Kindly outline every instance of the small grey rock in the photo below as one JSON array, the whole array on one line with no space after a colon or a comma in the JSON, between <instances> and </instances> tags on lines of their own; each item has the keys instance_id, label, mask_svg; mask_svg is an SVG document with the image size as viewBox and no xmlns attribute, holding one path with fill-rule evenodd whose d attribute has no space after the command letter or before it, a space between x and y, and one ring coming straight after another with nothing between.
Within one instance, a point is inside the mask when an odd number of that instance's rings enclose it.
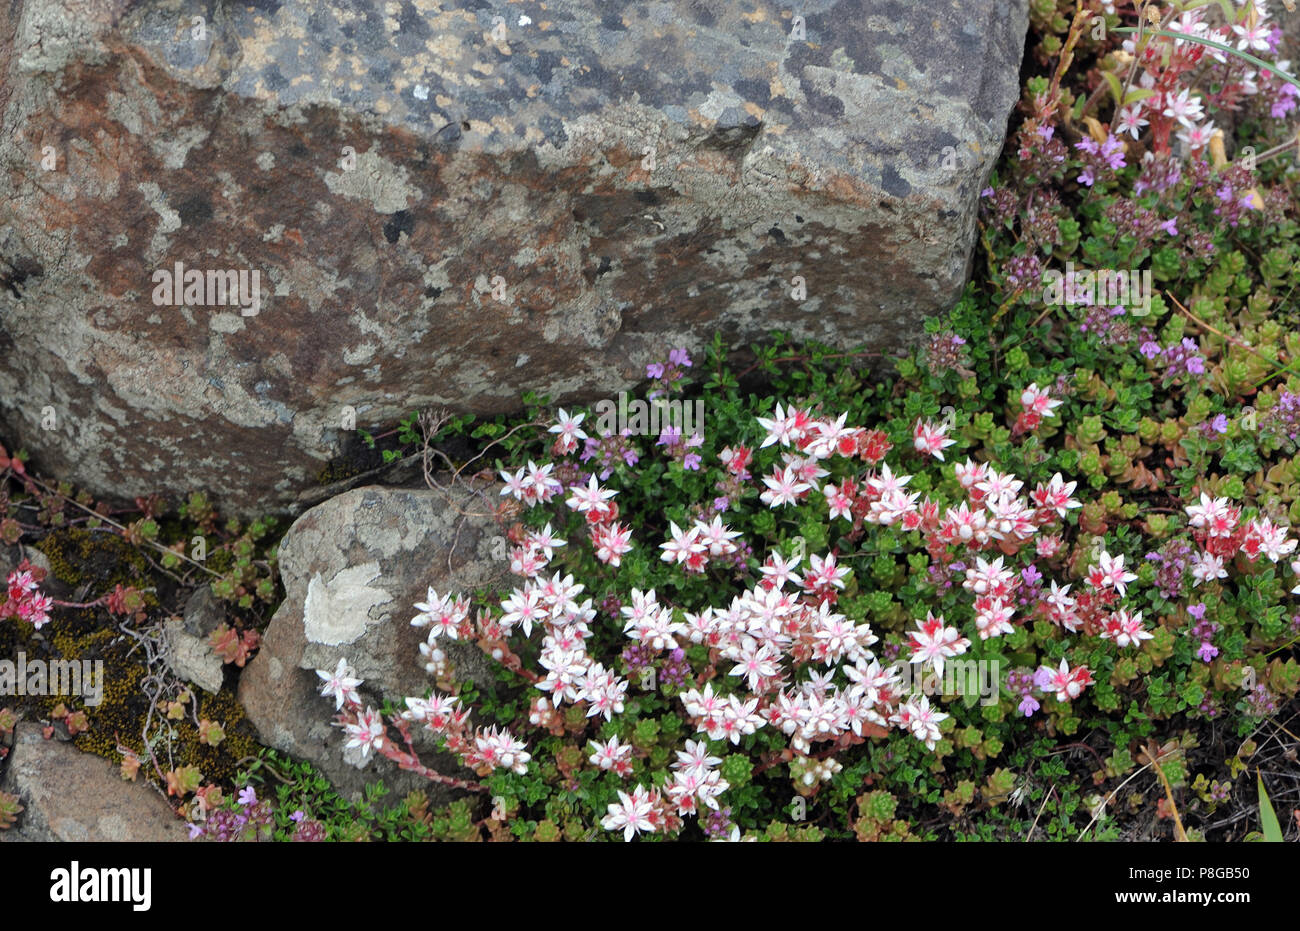
<instances>
[{"instance_id":1,"label":"small grey rock","mask_svg":"<svg viewBox=\"0 0 1300 931\"><path fill-rule=\"evenodd\" d=\"M114 766L106 760L77 750L72 744L44 739L38 726L19 723L0 789L17 795L24 808L15 827L0 832L0 841L146 842L187 840L187 828L159 793L146 784L124 781Z\"/></svg>"},{"instance_id":2,"label":"small grey rock","mask_svg":"<svg viewBox=\"0 0 1300 931\"><path fill-rule=\"evenodd\" d=\"M177 676L211 693L219 692L224 679L224 663L208 643L208 636L224 620L224 611L208 586L204 584L191 596L185 607L183 620L174 618L164 621L164 632L168 646L167 663Z\"/></svg>"},{"instance_id":3,"label":"small grey rock","mask_svg":"<svg viewBox=\"0 0 1300 931\"><path fill-rule=\"evenodd\" d=\"M225 610L220 600L213 594L210 586L205 584L194 591L186 602L183 613L185 630L193 636L205 638L216 629L225 619Z\"/></svg>"},{"instance_id":4,"label":"small grey rock","mask_svg":"<svg viewBox=\"0 0 1300 931\"><path fill-rule=\"evenodd\" d=\"M331 725L336 704L320 695L317 669L332 669L344 658L365 683L361 690L370 704L382 698L400 704L403 697L423 694L432 684L417 650L427 633L411 625L415 602L425 600L430 585L442 594L500 585L508 578L508 563L492 557L495 530L479 497L457 491L449 497L430 489L394 489L371 486L346 492L305 512L281 540L279 566L287 595L264 633L261 649L241 674L238 696L264 743L317 765L342 790L356 794L367 781L382 777L397 790L429 786L423 779L398 771L387 759L370 762L362 772L342 753L343 733ZM473 644L445 643L458 677L484 684L492 682L492 662ZM429 752L429 761L442 772L466 776L453 756ZM417 748L430 749L425 733L416 729Z\"/></svg>"}]
</instances>

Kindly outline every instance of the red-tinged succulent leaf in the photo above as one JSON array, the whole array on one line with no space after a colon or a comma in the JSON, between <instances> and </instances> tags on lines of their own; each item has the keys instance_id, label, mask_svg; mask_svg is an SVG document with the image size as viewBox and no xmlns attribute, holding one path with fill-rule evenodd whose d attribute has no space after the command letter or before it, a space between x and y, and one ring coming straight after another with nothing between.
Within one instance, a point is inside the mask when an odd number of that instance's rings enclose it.
<instances>
[{"instance_id":1,"label":"red-tinged succulent leaf","mask_svg":"<svg viewBox=\"0 0 1300 931\"><path fill-rule=\"evenodd\" d=\"M240 654L242 645L238 632L223 623L209 634L209 644L217 655L221 657L224 663L234 663Z\"/></svg>"},{"instance_id":2,"label":"red-tinged succulent leaf","mask_svg":"<svg viewBox=\"0 0 1300 931\"><path fill-rule=\"evenodd\" d=\"M250 657L252 651L260 645L260 635L255 631L245 631L241 633L223 623L209 635L209 644L225 663L233 663L242 668Z\"/></svg>"},{"instance_id":3,"label":"red-tinged succulent leaf","mask_svg":"<svg viewBox=\"0 0 1300 931\"><path fill-rule=\"evenodd\" d=\"M200 743L215 747L219 745L225 738L225 733L221 725L215 722L204 719L199 722L199 737Z\"/></svg>"},{"instance_id":4,"label":"red-tinged succulent leaf","mask_svg":"<svg viewBox=\"0 0 1300 931\"><path fill-rule=\"evenodd\" d=\"M0 521L0 542L10 545L16 545L22 537L23 531L20 524L15 520L11 518L6 518Z\"/></svg>"},{"instance_id":5,"label":"red-tinged succulent leaf","mask_svg":"<svg viewBox=\"0 0 1300 931\"><path fill-rule=\"evenodd\" d=\"M202 781L202 775L196 766L191 765L175 769L166 774L166 779L168 794L181 797L197 790Z\"/></svg>"},{"instance_id":6,"label":"red-tinged succulent leaf","mask_svg":"<svg viewBox=\"0 0 1300 931\"><path fill-rule=\"evenodd\" d=\"M124 587L119 583L106 599L106 605L109 611L116 615L128 615L141 610L144 606L144 598L142 593L132 587Z\"/></svg>"}]
</instances>

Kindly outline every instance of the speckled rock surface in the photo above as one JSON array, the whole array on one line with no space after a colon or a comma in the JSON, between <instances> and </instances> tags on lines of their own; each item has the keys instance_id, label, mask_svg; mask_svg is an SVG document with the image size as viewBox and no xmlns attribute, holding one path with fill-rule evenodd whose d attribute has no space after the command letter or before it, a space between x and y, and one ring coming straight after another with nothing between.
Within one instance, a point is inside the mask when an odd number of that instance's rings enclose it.
<instances>
[{"instance_id":1,"label":"speckled rock surface","mask_svg":"<svg viewBox=\"0 0 1300 931\"><path fill-rule=\"evenodd\" d=\"M158 792L142 782L122 781L116 767L103 759L77 750L71 743L44 739L38 726L20 723L15 730L15 740L0 789L19 795L24 808L15 827L0 833L0 841L140 842L185 841L189 835L185 825Z\"/></svg>"},{"instance_id":2,"label":"speckled rock surface","mask_svg":"<svg viewBox=\"0 0 1300 931\"><path fill-rule=\"evenodd\" d=\"M31 565L44 569L47 573L51 570L48 559L41 551L29 546L19 544L17 545L0 545L0 577L7 577L23 560L27 560Z\"/></svg>"},{"instance_id":3,"label":"speckled rock surface","mask_svg":"<svg viewBox=\"0 0 1300 931\"><path fill-rule=\"evenodd\" d=\"M214 694L220 690L224 680L224 663L209 644L209 636L225 619L223 604L212 594L210 586L202 585L188 599L182 617L169 619L164 622L164 632L167 644L166 662L177 676Z\"/></svg>"},{"instance_id":4,"label":"speckled rock surface","mask_svg":"<svg viewBox=\"0 0 1300 931\"><path fill-rule=\"evenodd\" d=\"M241 674L238 696L264 743L318 765L343 791L355 792L377 772L399 789L426 786L424 779L400 772L386 760L368 760L364 774L343 754L343 730L332 725L335 702L320 696L317 669L333 670L343 657L363 680L362 697L377 707L381 696L400 705L406 695L423 695L433 684L417 651L427 632L410 625L416 602L425 600L428 587L467 593L478 587L498 587L509 575L502 541L495 542L481 499L459 494L449 499L434 491L368 487L350 491L308 510L294 523L280 545L280 570L287 595L266 630L261 649ZM490 682L490 661L475 645L445 643L459 679ZM429 754L445 772L456 764L452 756Z\"/></svg>"},{"instance_id":5,"label":"speckled rock surface","mask_svg":"<svg viewBox=\"0 0 1300 931\"><path fill-rule=\"evenodd\" d=\"M43 468L106 495L206 489L231 513L291 505L340 447L350 409L364 428L434 404L487 413L515 409L521 389L543 389L559 401L610 396L676 344L699 350L717 329L738 346L774 328L839 344L893 346L957 297L968 267L978 193L999 149L1015 96L1027 17L1025 0L805 0L797 23L785 3L430 0L258 0L13 0L0 8L0 427ZM213 292L203 305L155 305L155 272L177 264L202 272L258 272L261 298L254 314Z\"/></svg>"}]
</instances>

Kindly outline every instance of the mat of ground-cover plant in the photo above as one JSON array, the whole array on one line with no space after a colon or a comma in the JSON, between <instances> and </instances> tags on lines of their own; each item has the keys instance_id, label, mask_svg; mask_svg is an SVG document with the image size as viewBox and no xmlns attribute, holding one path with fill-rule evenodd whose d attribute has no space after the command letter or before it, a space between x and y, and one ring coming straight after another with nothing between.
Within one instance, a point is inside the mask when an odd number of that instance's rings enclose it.
<instances>
[{"instance_id":1,"label":"mat of ground-cover plant","mask_svg":"<svg viewBox=\"0 0 1300 931\"><path fill-rule=\"evenodd\" d=\"M480 422L436 417L375 430L323 476L332 481L427 457L431 482L491 488L518 591L435 592L409 610L430 632L431 696L372 696L342 668L324 671L320 719L339 714L358 751L396 759L407 751L399 726L430 726L466 763L451 802L422 793L347 801L304 764L261 751L231 691L281 597L274 548L284 524L224 522L203 500L95 503L4 452L3 534L10 572L0 657L103 659L109 670L103 704L22 696L0 700L6 732L19 714L158 788L199 837L494 839L1234 839L1299 837L1296 519L1300 519L1300 395L1294 85L1285 79L1281 29L1257 8L1166 10L1160 25L1188 38L1115 32L1139 22L1122 2L1102 32L1062 4L1034 8L1024 99L987 192L973 285L950 315L930 322L921 348L896 360L771 340L738 352L665 350L639 394L703 404L705 430L602 429L603 409L557 411L539 399L519 417ZM207 584L225 607L206 639L227 670L216 695L183 684L162 663L163 624ZM453 634L509 660L491 682L463 682L433 654ZM1196 42L1200 37L1276 63L1273 70ZM980 675L996 670L995 695L981 693ZM521 621L537 604L547 609L531 631ZM0 823L18 806L0 796ZM919 688L898 688L905 668Z\"/></svg>"}]
</instances>

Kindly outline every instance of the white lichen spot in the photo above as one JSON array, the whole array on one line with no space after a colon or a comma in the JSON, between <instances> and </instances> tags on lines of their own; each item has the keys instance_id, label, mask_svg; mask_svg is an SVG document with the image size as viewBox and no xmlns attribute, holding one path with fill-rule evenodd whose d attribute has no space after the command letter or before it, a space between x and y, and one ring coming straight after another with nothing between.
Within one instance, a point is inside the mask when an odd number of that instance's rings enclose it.
<instances>
[{"instance_id":1,"label":"white lichen spot","mask_svg":"<svg viewBox=\"0 0 1300 931\"><path fill-rule=\"evenodd\" d=\"M424 192L409 183L406 169L384 159L373 148L358 154L354 170L339 173L329 172L325 174L324 181L331 192L337 195L370 202L374 210L381 214L391 214L405 209L422 198Z\"/></svg>"},{"instance_id":2,"label":"white lichen spot","mask_svg":"<svg viewBox=\"0 0 1300 931\"><path fill-rule=\"evenodd\" d=\"M158 214L160 219L157 229L151 240L147 258L151 260L165 251L169 241L168 234L180 228L182 224L178 212L170 207L158 184L154 182L143 182L137 185L137 189L142 193L148 206Z\"/></svg>"},{"instance_id":3,"label":"white lichen spot","mask_svg":"<svg viewBox=\"0 0 1300 931\"><path fill-rule=\"evenodd\" d=\"M340 569L327 583L319 572L315 573L309 583L304 605L304 632L308 642L332 646L336 646L353 643L364 634L371 621L370 612L392 602L391 593L368 584L380 578L381 572L378 562L372 562Z\"/></svg>"},{"instance_id":4,"label":"white lichen spot","mask_svg":"<svg viewBox=\"0 0 1300 931\"><path fill-rule=\"evenodd\" d=\"M372 343L368 342L351 349L345 349L343 353L344 362L350 365L362 365L371 361L376 351L377 347Z\"/></svg>"},{"instance_id":5,"label":"white lichen spot","mask_svg":"<svg viewBox=\"0 0 1300 931\"><path fill-rule=\"evenodd\" d=\"M165 167L171 169L181 169L185 164L189 151L204 142L210 134L208 129L198 127L182 127L163 134L147 133L151 149L162 160Z\"/></svg>"},{"instance_id":6,"label":"white lichen spot","mask_svg":"<svg viewBox=\"0 0 1300 931\"><path fill-rule=\"evenodd\" d=\"M214 331L227 334L240 332L245 329L245 320L240 314L226 313L214 313L209 319L209 327Z\"/></svg>"}]
</instances>

